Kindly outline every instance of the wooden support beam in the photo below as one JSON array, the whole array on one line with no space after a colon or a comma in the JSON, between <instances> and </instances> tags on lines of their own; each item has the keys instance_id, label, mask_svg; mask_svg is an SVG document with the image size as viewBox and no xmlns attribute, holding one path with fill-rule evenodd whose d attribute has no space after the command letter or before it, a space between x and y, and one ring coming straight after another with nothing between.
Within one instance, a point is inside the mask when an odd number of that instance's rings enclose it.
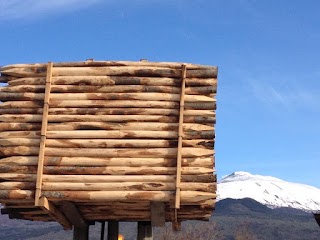
<instances>
[{"instance_id":1,"label":"wooden support beam","mask_svg":"<svg viewBox=\"0 0 320 240\"><path fill-rule=\"evenodd\" d=\"M41 197L39 201L39 206L50 216L62 225L65 230L70 230L72 229L72 225L66 217L51 203L50 203L46 197Z\"/></svg>"},{"instance_id":2,"label":"wooden support beam","mask_svg":"<svg viewBox=\"0 0 320 240\"><path fill-rule=\"evenodd\" d=\"M7 214L9 214L13 212L14 213L19 213L24 212L24 213L28 212L32 212L39 211L39 208L26 208L20 207L22 208L3 208L1 209L1 213L2 215Z\"/></svg>"},{"instance_id":3,"label":"wooden support beam","mask_svg":"<svg viewBox=\"0 0 320 240\"><path fill-rule=\"evenodd\" d=\"M66 217L70 223L76 227L85 227L89 225L83 218L77 207L72 202L66 201L62 201L61 206L60 208L62 212Z\"/></svg>"},{"instance_id":4,"label":"wooden support beam","mask_svg":"<svg viewBox=\"0 0 320 240\"><path fill-rule=\"evenodd\" d=\"M147 221L139 221L138 224L138 233L137 240L153 240L153 238L152 227L151 222Z\"/></svg>"},{"instance_id":5,"label":"wooden support beam","mask_svg":"<svg viewBox=\"0 0 320 240\"><path fill-rule=\"evenodd\" d=\"M38 164L37 175L36 187L35 200L35 206L40 206L39 202L41 195L42 180L43 174L44 164L45 150L46 132L47 134L48 117L49 105L51 86L52 73L53 63L49 62L47 66L46 84L45 89L44 103L43 110L42 122L41 133L41 138L39 152Z\"/></svg>"},{"instance_id":6,"label":"wooden support beam","mask_svg":"<svg viewBox=\"0 0 320 240\"><path fill-rule=\"evenodd\" d=\"M73 236L73 240L89 240L89 226L85 226L87 227L75 227L74 230Z\"/></svg>"},{"instance_id":7,"label":"wooden support beam","mask_svg":"<svg viewBox=\"0 0 320 240\"><path fill-rule=\"evenodd\" d=\"M172 229L175 231L181 231L181 221L174 221L176 222L172 222Z\"/></svg>"},{"instance_id":8,"label":"wooden support beam","mask_svg":"<svg viewBox=\"0 0 320 240\"><path fill-rule=\"evenodd\" d=\"M9 219L23 219L23 216L20 214L16 212L9 212Z\"/></svg>"},{"instance_id":9,"label":"wooden support beam","mask_svg":"<svg viewBox=\"0 0 320 240\"><path fill-rule=\"evenodd\" d=\"M187 70L186 65L182 65L182 79L181 84L180 105L179 121L178 138L177 159L176 181L176 186L175 207L175 217L174 221L177 225L178 219L178 209L180 209L180 205L181 185L180 187L181 181L181 175L182 155L182 143L184 115L183 112L184 112L185 92L186 78L186 74Z\"/></svg>"},{"instance_id":10,"label":"wooden support beam","mask_svg":"<svg viewBox=\"0 0 320 240\"><path fill-rule=\"evenodd\" d=\"M47 198L41 197L41 193L43 174L44 167L45 149L45 145L47 129L48 122L49 102L50 98L51 84L53 69L53 63L49 62L47 65L46 82L44 100L42 120L40 146L39 151L38 164L36 184L35 202L35 206L39 206L50 216L54 219L58 221L64 228L66 230L72 229L72 226L69 221L53 204L49 202Z\"/></svg>"},{"instance_id":11,"label":"wooden support beam","mask_svg":"<svg viewBox=\"0 0 320 240\"><path fill-rule=\"evenodd\" d=\"M164 227L165 225L165 203L163 202L151 202L151 223L152 227Z\"/></svg>"},{"instance_id":12,"label":"wooden support beam","mask_svg":"<svg viewBox=\"0 0 320 240\"><path fill-rule=\"evenodd\" d=\"M108 238L106 239L111 240L118 240L119 230L119 222L117 221L108 221Z\"/></svg>"},{"instance_id":13,"label":"wooden support beam","mask_svg":"<svg viewBox=\"0 0 320 240\"><path fill-rule=\"evenodd\" d=\"M105 221L104 221L102 222L101 223L101 229L100 240L104 240L105 232Z\"/></svg>"},{"instance_id":14,"label":"wooden support beam","mask_svg":"<svg viewBox=\"0 0 320 240\"><path fill-rule=\"evenodd\" d=\"M4 215L9 214L10 213L10 209L4 208L1 209L1 214Z\"/></svg>"}]
</instances>

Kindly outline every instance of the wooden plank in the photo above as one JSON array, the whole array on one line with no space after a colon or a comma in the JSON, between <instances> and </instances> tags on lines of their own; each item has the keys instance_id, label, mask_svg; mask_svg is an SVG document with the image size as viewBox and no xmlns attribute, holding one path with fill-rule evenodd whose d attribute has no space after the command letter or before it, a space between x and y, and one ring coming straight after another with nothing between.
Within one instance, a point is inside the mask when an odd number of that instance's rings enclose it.
<instances>
[{"instance_id":1,"label":"wooden plank","mask_svg":"<svg viewBox=\"0 0 320 240\"><path fill-rule=\"evenodd\" d=\"M178 136L178 140L177 159L177 164L176 183L176 192L175 205L175 209L179 209L180 207L180 190L181 176L181 172L182 152L182 145L183 125L183 118L184 106L185 86L186 74L187 68L186 70L186 65L182 65L182 75L181 88L180 105L179 124Z\"/></svg>"},{"instance_id":2,"label":"wooden plank","mask_svg":"<svg viewBox=\"0 0 320 240\"><path fill-rule=\"evenodd\" d=\"M151 223L152 227L164 227L165 225L165 203L163 202L151 202Z\"/></svg>"},{"instance_id":3,"label":"wooden plank","mask_svg":"<svg viewBox=\"0 0 320 240\"><path fill-rule=\"evenodd\" d=\"M73 240L89 240L89 226L85 226L87 227L75 227L74 230L73 236Z\"/></svg>"},{"instance_id":4,"label":"wooden plank","mask_svg":"<svg viewBox=\"0 0 320 240\"><path fill-rule=\"evenodd\" d=\"M61 209L64 214L71 224L75 226L75 227L79 227L79 228L88 226L88 223L86 222L77 208L72 202L66 201L62 201L61 205Z\"/></svg>"},{"instance_id":5,"label":"wooden plank","mask_svg":"<svg viewBox=\"0 0 320 240\"><path fill-rule=\"evenodd\" d=\"M106 239L111 240L118 240L119 230L119 222L117 221L108 221L108 238Z\"/></svg>"},{"instance_id":6,"label":"wooden plank","mask_svg":"<svg viewBox=\"0 0 320 240\"><path fill-rule=\"evenodd\" d=\"M49 101L51 88L51 84L53 63L50 62L47 64L46 83L44 101L43 110L40 145L39 152L38 164L37 175L36 185L35 202L35 206L39 206L50 216L54 219L58 221L65 229L72 229L72 226L69 221L53 204L49 202L47 198L41 196L41 191L44 165L45 149L46 134L47 130L48 119Z\"/></svg>"},{"instance_id":7,"label":"wooden plank","mask_svg":"<svg viewBox=\"0 0 320 240\"><path fill-rule=\"evenodd\" d=\"M100 240L104 240L105 232L105 221L102 221L101 224L101 229Z\"/></svg>"},{"instance_id":8,"label":"wooden plank","mask_svg":"<svg viewBox=\"0 0 320 240\"><path fill-rule=\"evenodd\" d=\"M65 230L70 230L72 229L72 225L66 217L51 203L50 203L46 197L41 197L39 201L39 206L50 216L62 225Z\"/></svg>"},{"instance_id":9,"label":"wooden plank","mask_svg":"<svg viewBox=\"0 0 320 240\"><path fill-rule=\"evenodd\" d=\"M172 227L174 231L181 231L181 221L175 221L177 222L172 222Z\"/></svg>"},{"instance_id":10,"label":"wooden plank","mask_svg":"<svg viewBox=\"0 0 320 240\"><path fill-rule=\"evenodd\" d=\"M45 152L45 144L47 128L48 120L49 100L51 87L51 83L53 63L49 62L47 66L47 69L46 84L44 101L43 112L42 120L41 137L38 164L37 177L36 186L35 201L35 205L40 207L39 202L41 194L42 181L43 173L44 162Z\"/></svg>"}]
</instances>

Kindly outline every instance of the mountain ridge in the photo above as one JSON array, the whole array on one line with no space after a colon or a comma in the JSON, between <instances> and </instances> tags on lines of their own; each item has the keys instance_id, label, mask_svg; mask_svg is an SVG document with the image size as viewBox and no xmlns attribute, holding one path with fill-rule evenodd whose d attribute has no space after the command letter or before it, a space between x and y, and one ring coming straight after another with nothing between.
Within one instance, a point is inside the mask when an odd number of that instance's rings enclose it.
<instances>
[{"instance_id":1,"label":"mountain ridge","mask_svg":"<svg viewBox=\"0 0 320 240\"><path fill-rule=\"evenodd\" d=\"M217 201L230 198L235 199L251 198L264 205L270 208L276 208L287 207L302 210L308 212L313 212L320 211L320 189L309 185L285 181L271 176L255 175L247 172L239 171L231 174L221 179L218 184L217 192L218 196Z\"/></svg>"}]
</instances>

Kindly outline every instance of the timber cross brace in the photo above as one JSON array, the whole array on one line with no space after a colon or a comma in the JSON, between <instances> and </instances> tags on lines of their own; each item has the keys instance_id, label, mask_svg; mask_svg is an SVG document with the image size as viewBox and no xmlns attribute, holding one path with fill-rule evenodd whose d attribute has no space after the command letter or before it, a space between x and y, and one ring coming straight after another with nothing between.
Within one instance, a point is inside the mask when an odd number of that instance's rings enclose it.
<instances>
[{"instance_id":1,"label":"timber cross brace","mask_svg":"<svg viewBox=\"0 0 320 240\"><path fill-rule=\"evenodd\" d=\"M68 219L65 216L55 205L48 201L46 197L41 196L41 191L42 185L43 175L45 152L45 146L47 130L50 99L51 85L51 81L53 73L53 63L49 62L47 65L47 69L45 85L45 92L43 109L40 144L38 161L37 176L36 182L35 203L35 207L39 207L43 210L50 216L62 225L65 230L72 230L72 225Z\"/></svg>"},{"instance_id":2,"label":"timber cross brace","mask_svg":"<svg viewBox=\"0 0 320 240\"><path fill-rule=\"evenodd\" d=\"M185 84L186 80L186 75L187 69L186 65L182 65L181 71L182 75L181 82L180 105L179 110L179 118L178 139L177 160L176 185L175 204L175 211L173 223L173 229L175 230L179 230L180 228L180 224L178 220L178 209L180 209L180 197L181 185L180 187L181 180L182 150L182 142L184 117L183 113L184 113Z\"/></svg>"}]
</instances>

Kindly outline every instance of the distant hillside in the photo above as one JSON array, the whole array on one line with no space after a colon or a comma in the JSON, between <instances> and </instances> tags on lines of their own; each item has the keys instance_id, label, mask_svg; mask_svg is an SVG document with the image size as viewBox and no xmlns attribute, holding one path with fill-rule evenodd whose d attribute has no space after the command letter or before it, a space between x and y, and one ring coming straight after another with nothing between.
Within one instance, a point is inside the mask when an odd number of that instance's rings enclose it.
<instances>
[{"instance_id":1,"label":"distant hillside","mask_svg":"<svg viewBox=\"0 0 320 240\"><path fill-rule=\"evenodd\" d=\"M251 198L271 208L286 207L299 209L311 212L320 210L320 189L315 187L303 184L290 182L286 181L270 176L255 175L247 172L243 172L235 172L223 178L218 184L218 200L222 200L228 198L236 199Z\"/></svg>"},{"instance_id":2,"label":"distant hillside","mask_svg":"<svg viewBox=\"0 0 320 240\"><path fill-rule=\"evenodd\" d=\"M252 199L247 198L245 199L226 199L217 203L216 210L212 220L217 223L219 230L223 232L224 236L223 239L233 239L237 233L241 233L241 229L242 229L254 238L251 239L271 240L269 239L278 240L288 239L293 240L313 240L320 239L320 229L316 223L312 214L300 210L289 208L283 208L271 209L263 205Z\"/></svg>"},{"instance_id":3,"label":"distant hillside","mask_svg":"<svg viewBox=\"0 0 320 240\"><path fill-rule=\"evenodd\" d=\"M282 240L286 239L293 240L318 240L320 235L320 229L317 224L312 215L303 211L290 208L285 208L271 209L251 199L225 199L217 203L215 212L210 222L195 222L191 221L183 223L183 232L175 236L171 231L171 226L169 223L166 229L155 229L155 240L167 240L171 239L178 240L192 239L203 240L225 239L227 240L242 239L251 240L255 239L260 240ZM64 232L60 226L54 223L35 223L27 221L22 221L10 220L5 216L0 216L0 239L17 240L47 240L57 239L62 240L68 240L72 239L72 231ZM135 240L136 232L136 223L120 223L120 232L125 236L125 240ZM90 227L90 240L99 240L100 222L95 225ZM163 239L163 235L168 236Z\"/></svg>"}]
</instances>

